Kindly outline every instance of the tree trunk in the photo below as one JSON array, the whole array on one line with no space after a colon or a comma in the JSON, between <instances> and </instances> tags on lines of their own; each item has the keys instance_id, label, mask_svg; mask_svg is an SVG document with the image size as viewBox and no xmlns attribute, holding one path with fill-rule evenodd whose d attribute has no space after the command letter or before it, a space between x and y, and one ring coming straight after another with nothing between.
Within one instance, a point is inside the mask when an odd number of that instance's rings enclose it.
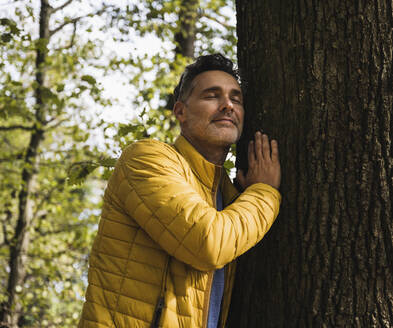
<instances>
[{"instance_id":1,"label":"tree trunk","mask_svg":"<svg viewBox=\"0 0 393 328\"><path fill-rule=\"evenodd\" d=\"M279 141L283 178L281 189L283 199L280 215L271 230L259 245L240 258L229 318L229 327L393 327L393 160L392 156L393 112L392 31L392 0L359 1L341 0L324 1L320 0L291 1L287 0L238 0L238 55L245 96L246 116L245 133L238 147L238 167L246 167L245 143L250 139L256 129L262 129Z\"/></svg>"},{"instance_id":2,"label":"tree trunk","mask_svg":"<svg viewBox=\"0 0 393 328\"><path fill-rule=\"evenodd\" d=\"M24 167L22 171L21 188L18 198L18 216L14 234L10 244L9 273L7 287L7 301L2 305L0 321L1 327L17 327L19 318L21 314L21 304L17 296L17 286L22 287L26 272L26 266L27 254L29 243L29 231L33 215L33 201L31 195L32 194L38 170L38 149L44 137L45 113L45 105L42 94L42 88L44 87L45 75L43 64L45 63L46 53L41 47L37 47L36 54L36 80L37 86L35 90L35 116L36 120L24 158ZM48 25L50 13L50 8L47 0L41 0L40 19L39 23L40 27L39 35L40 39L49 39L49 29Z\"/></svg>"},{"instance_id":3,"label":"tree trunk","mask_svg":"<svg viewBox=\"0 0 393 328\"><path fill-rule=\"evenodd\" d=\"M200 0L181 0L180 7L177 24L177 30L174 36L174 40L176 45L175 50L175 57L179 56L185 57L194 58L195 52L196 28L196 24L198 16L198 9L200 4ZM166 104L165 109L172 109L174 104L174 99L172 93L167 95ZM176 124L171 121L170 129L172 129ZM174 69L173 65L170 66L171 70L175 70Z\"/></svg>"},{"instance_id":4,"label":"tree trunk","mask_svg":"<svg viewBox=\"0 0 393 328\"><path fill-rule=\"evenodd\" d=\"M178 22L178 30L174 36L176 44L175 54L180 54L186 57L194 58L195 49L196 29L196 25L198 14L199 0L183 0L180 2L180 6Z\"/></svg>"}]
</instances>

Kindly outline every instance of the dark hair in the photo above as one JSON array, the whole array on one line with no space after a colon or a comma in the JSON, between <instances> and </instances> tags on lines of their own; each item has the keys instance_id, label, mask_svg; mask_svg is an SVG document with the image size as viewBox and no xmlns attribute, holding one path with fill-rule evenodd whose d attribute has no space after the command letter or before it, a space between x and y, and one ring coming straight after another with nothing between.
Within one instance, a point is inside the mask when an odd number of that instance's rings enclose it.
<instances>
[{"instance_id":1,"label":"dark hair","mask_svg":"<svg viewBox=\"0 0 393 328\"><path fill-rule=\"evenodd\" d=\"M187 66L184 71L177 86L175 87L174 92L174 102L180 100L184 101L189 94L191 90L192 82L197 75L202 73L206 71L217 70L223 71L231 75L239 82L239 77L238 70L234 68L233 62L229 59L220 54L212 54L198 57L195 62Z\"/></svg>"}]
</instances>

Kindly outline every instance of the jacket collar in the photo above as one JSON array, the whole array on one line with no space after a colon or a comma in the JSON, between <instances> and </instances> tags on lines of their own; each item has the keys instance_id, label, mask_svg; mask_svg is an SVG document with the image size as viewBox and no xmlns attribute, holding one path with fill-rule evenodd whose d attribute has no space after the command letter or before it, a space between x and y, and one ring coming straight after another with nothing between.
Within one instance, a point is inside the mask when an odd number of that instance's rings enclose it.
<instances>
[{"instance_id":1,"label":"jacket collar","mask_svg":"<svg viewBox=\"0 0 393 328\"><path fill-rule=\"evenodd\" d=\"M233 185L222 166L216 165L206 160L191 144L184 136L180 135L176 140L174 144L175 149L184 157L189 164L193 172L204 185L214 192L216 191L219 184L222 192L224 207L234 200L239 193Z\"/></svg>"},{"instance_id":2,"label":"jacket collar","mask_svg":"<svg viewBox=\"0 0 393 328\"><path fill-rule=\"evenodd\" d=\"M216 189L222 173L223 168L208 161L198 152L184 136L180 135L175 141L174 146L177 150L186 160L190 166L193 172L203 184L212 190Z\"/></svg>"}]
</instances>

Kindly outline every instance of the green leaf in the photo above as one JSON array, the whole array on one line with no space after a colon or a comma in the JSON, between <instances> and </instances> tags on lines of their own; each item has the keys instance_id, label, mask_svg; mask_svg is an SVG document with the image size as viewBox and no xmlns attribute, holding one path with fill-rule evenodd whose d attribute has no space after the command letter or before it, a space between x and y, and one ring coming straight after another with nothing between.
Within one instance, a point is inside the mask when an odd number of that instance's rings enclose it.
<instances>
[{"instance_id":1,"label":"green leaf","mask_svg":"<svg viewBox=\"0 0 393 328\"><path fill-rule=\"evenodd\" d=\"M20 34L20 30L17 26L16 22L12 20L5 18L1 18L0 21L0 25L5 26L9 28L11 34L19 35Z\"/></svg>"},{"instance_id":2,"label":"green leaf","mask_svg":"<svg viewBox=\"0 0 393 328\"><path fill-rule=\"evenodd\" d=\"M109 157L105 158L100 158L98 161L98 162L101 166L108 167L114 167L117 161L117 158L114 158Z\"/></svg>"},{"instance_id":3,"label":"green leaf","mask_svg":"<svg viewBox=\"0 0 393 328\"><path fill-rule=\"evenodd\" d=\"M96 84L96 80L93 76L89 75L83 75L81 78L81 80L86 82L92 85L95 85Z\"/></svg>"},{"instance_id":4,"label":"green leaf","mask_svg":"<svg viewBox=\"0 0 393 328\"><path fill-rule=\"evenodd\" d=\"M157 122L156 118L149 118L146 122L147 125L151 126L157 124Z\"/></svg>"},{"instance_id":5,"label":"green leaf","mask_svg":"<svg viewBox=\"0 0 393 328\"><path fill-rule=\"evenodd\" d=\"M235 167L235 166L234 162L230 160L226 160L224 163L224 167L229 174L229 172L230 170Z\"/></svg>"},{"instance_id":6,"label":"green leaf","mask_svg":"<svg viewBox=\"0 0 393 328\"><path fill-rule=\"evenodd\" d=\"M49 40L44 38L40 38L35 41L35 49L39 50L37 51L45 52L47 51L47 47Z\"/></svg>"},{"instance_id":7,"label":"green leaf","mask_svg":"<svg viewBox=\"0 0 393 328\"><path fill-rule=\"evenodd\" d=\"M102 177L104 180L108 180L112 174L113 172L113 168L105 168L104 173L103 171Z\"/></svg>"},{"instance_id":8,"label":"green leaf","mask_svg":"<svg viewBox=\"0 0 393 328\"><path fill-rule=\"evenodd\" d=\"M12 34L10 33L5 33L1 35L1 40L6 43L8 43L12 38Z\"/></svg>"},{"instance_id":9,"label":"green leaf","mask_svg":"<svg viewBox=\"0 0 393 328\"><path fill-rule=\"evenodd\" d=\"M13 80L12 82L11 80L11 84L14 86L22 86L23 84L21 82Z\"/></svg>"},{"instance_id":10,"label":"green leaf","mask_svg":"<svg viewBox=\"0 0 393 328\"><path fill-rule=\"evenodd\" d=\"M129 124L130 125L125 125L121 124L119 128L118 133L119 136L124 136L130 133L134 133L138 131L139 125Z\"/></svg>"},{"instance_id":11,"label":"green leaf","mask_svg":"<svg viewBox=\"0 0 393 328\"><path fill-rule=\"evenodd\" d=\"M84 182L89 174L95 170L98 166L96 163L89 161L85 161L83 162L79 162L72 164L68 171L68 183L71 185L80 184Z\"/></svg>"}]
</instances>

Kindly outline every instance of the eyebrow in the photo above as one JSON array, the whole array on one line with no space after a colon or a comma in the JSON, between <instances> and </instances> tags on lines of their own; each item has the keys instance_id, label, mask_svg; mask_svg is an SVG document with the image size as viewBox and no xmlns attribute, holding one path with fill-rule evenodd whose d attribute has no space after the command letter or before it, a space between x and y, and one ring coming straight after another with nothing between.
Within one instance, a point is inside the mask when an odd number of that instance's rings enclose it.
<instances>
[{"instance_id":1,"label":"eyebrow","mask_svg":"<svg viewBox=\"0 0 393 328\"><path fill-rule=\"evenodd\" d=\"M217 86L214 86L207 88L201 91L201 95L202 94L209 92L220 91L223 89L221 87ZM230 93L235 95L238 96L242 96L242 94L241 90L237 89L231 89Z\"/></svg>"}]
</instances>

